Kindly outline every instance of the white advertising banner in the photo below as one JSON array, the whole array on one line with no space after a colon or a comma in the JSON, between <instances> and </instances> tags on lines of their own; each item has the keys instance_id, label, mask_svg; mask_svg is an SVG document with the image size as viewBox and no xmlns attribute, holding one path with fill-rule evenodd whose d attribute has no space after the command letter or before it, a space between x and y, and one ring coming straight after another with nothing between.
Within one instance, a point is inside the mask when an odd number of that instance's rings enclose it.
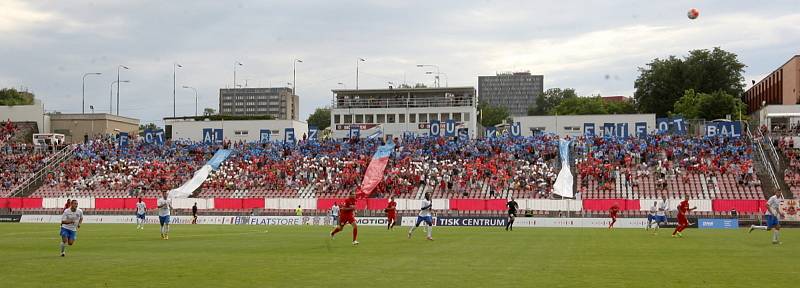
<instances>
[{"instance_id":1,"label":"white advertising banner","mask_svg":"<svg viewBox=\"0 0 800 288\"><path fill-rule=\"evenodd\" d=\"M299 225L316 225L333 226L334 223L332 217L328 216L198 216L197 224L267 225L288 226ZM127 216L123 215L85 215L83 223L98 224L136 224L134 215ZM23 215L19 223L60 223L61 219L61 215ZM357 217L357 224L361 226L387 226L387 218L382 217ZM191 224L192 216L171 216L171 224ZM145 219L148 224L159 224L158 216L149 216Z\"/></svg>"},{"instance_id":2,"label":"white advertising banner","mask_svg":"<svg viewBox=\"0 0 800 288\"><path fill-rule=\"evenodd\" d=\"M516 217L514 224L514 228L607 228L611 220L608 218L550 218L528 217ZM647 218L618 218L614 228L645 228L647 224ZM450 217L447 219L466 219L471 221L459 221L464 225L446 225L449 226L488 226L486 225L471 225L480 220L494 220L499 219L496 217ZM417 217L402 217L402 226L412 226L416 224ZM438 217L433 218L434 223L439 223ZM505 223L505 221L497 221L497 223Z\"/></svg>"}]
</instances>

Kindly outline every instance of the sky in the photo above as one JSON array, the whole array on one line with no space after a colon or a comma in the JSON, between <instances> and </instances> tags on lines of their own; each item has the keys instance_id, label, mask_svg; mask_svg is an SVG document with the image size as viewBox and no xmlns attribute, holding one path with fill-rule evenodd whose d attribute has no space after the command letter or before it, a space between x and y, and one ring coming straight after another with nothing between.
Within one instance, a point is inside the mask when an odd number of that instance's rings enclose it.
<instances>
[{"instance_id":1,"label":"sky","mask_svg":"<svg viewBox=\"0 0 800 288\"><path fill-rule=\"evenodd\" d=\"M121 70L119 79L131 81L120 86L120 114L163 126L163 117L172 117L173 69L176 62L183 67L176 70L177 116L194 115L194 92L181 86L197 88L200 114L205 107L217 109L219 89L233 85L234 63L238 62L237 83L249 87L284 87L293 81L293 62L296 66L297 93L300 97L300 120L304 121L316 108L331 104L331 89L355 88L357 58L365 58L359 65L359 88L387 88L388 82L433 85L432 68L418 68L417 64L437 64L444 75L441 86L477 86L477 77L502 72L527 71L544 77L544 88L575 88L579 95L632 95L639 68L656 58L686 55L689 50L718 47L737 54L746 67L745 81L758 80L800 52L800 1L741 1L725 0L703 1L410 1L211 1L191 0L71 1L0 0L0 86L27 89L43 101L48 112L81 113L82 75L96 71L103 74L85 78L86 113L92 104L97 112L108 112L110 88L120 64L130 68ZM699 8L700 16L694 20L687 19L688 9Z\"/></svg>"}]
</instances>

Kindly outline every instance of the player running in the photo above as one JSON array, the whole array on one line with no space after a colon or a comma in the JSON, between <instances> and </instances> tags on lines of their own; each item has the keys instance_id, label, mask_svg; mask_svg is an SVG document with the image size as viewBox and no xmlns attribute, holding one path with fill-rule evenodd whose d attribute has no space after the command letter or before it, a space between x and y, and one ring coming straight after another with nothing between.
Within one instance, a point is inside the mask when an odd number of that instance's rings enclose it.
<instances>
[{"instance_id":1,"label":"player running","mask_svg":"<svg viewBox=\"0 0 800 288\"><path fill-rule=\"evenodd\" d=\"M169 239L170 214L171 208L172 210L171 199L167 199L167 191L162 191L162 198L159 198L157 202L159 219L159 222L161 226L161 237L164 241Z\"/></svg>"},{"instance_id":2,"label":"player running","mask_svg":"<svg viewBox=\"0 0 800 288\"><path fill-rule=\"evenodd\" d=\"M654 235L657 235L658 231L662 225L666 225L667 223L666 211L669 209L668 206L668 202L666 196L662 196L662 201L658 208L658 211L656 212L655 223L656 224L655 229Z\"/></svg>"},{"instance_id":3,"label":"player running","mask_svg":"<svg viewBox=\"0 0 800 288\"><path fill-rule=\"evenodd\" d=\"M427 226L425 227L427 232L427 240L433 241L432 234L432 208L431 193L426 191L421 207L415 226L411 227L408 233L408 238L411 240L412 234L417 227L423 222L425 222Z\"/></svg>"},{"instance_id":4,"label":"player running","mask_svg":"<svg viewBox=\"0 0 800 288\"><path fill-rule=\"evenodd\" d=\"M780 228L779 218L783 216L783 214L780 210L780 205L782 196L779 191L776 191L774 195L769 198L766 204L767 211L765 213L765 217L767 222L767 226L761 226L751 225L749 232L751 232L755 229L763 230L767 231L772 230L773 234L772 243L775 244L782 244L779 240Z\"/></svg>"},{"instance_id":5,"label":"player running","mask_svg":"<svg viewBox=\"0 0 800 288\"><path fill-rule=\"evenodd\" d=\"M62 239L61 244L60 242L61 257L65 257L65 253L66 245L72 246L76 239L77 233L83 221L83 211L78 208L78 200L71 200L70 207L64 210L61 219L60 235Z\"/></svg>"},{"instance_id":6,"label":"player running","mask_svg":"<svg viewBox=\"0 0 800 288\"><path fill-rule=\"evenodd\" d=\"M681 201L678 207L678 225L673 232L672 237L683 237L682 232L685 228L689 226L688 220L686 217L686 213L690 212L696 209L697 207L689 208L689 198L688 193L682 202Z\"/></svg>"},{"instance_id":7,"label":"player running","mask_svg":"<svg viewBox=\"0 0 800 288\"><path fill-rule=\"evenodd\" d=\"M611 222L608 228L608 229L612 229L617 220L617 215L620 210L618 203L615 202L611 207L609 210L609 215L612 221Z\"/></svg>"},{"instance_id":8,"label":"player running","mask_svg":"<svg viewBox=\"0 0 800 288\"><path fill-rule=\"evenodd\" d=\"M513 231L513 225L517 212L517 210L519 206L517 202L515 201L513 197L511 197L510 201L507 202L508 212L508 216L507 223L505 228L506 232L510 230Z\"/></svg>"},{"instance_id":9,"label":"player running","mask_svg":"<svg viewBox=\"0 0 800 288\"><path fill-rule=\"evenodd\" d=\"M396 208L397 204L394 197L395 196L391 196L388 203L387 207L385 211L387 215L387 230L389 230L396 226Z\"/></svg>"},{"instance_id":10,"label":"player running","mask_svg":"<svg viewBox=\"0 0 800 288\"><path fill-rule=\"evenodd\" d=\"M356 193L354 190L345 201L344 206L340 209L340 213L338 225L330 234L332 240L338 232L342 231L345 225L350 224L353 228L353 240L352 245L356 246L360 243L357 240L358 230L355 217L356 201Z\"/></svg>"},{"instance_id":11,"label":"player running","mask_svg":"<svg viewBox=\"0 0 800 288\"><path fill-rule=\"evenodd\" d=\"M143 201L142 198L138 198L138 202L136 204L136 217L137 229L139 229L143 230L146 218L146 205Z\"/></svg>"}]
</instances>

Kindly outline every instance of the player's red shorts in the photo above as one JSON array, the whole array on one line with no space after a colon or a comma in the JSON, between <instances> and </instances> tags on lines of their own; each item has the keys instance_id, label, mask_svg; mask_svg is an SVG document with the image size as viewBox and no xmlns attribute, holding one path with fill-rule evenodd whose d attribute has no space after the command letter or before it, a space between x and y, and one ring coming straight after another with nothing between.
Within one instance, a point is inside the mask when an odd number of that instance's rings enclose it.
<instances>
[{"instance_id":1,"label":"player's red shorts","mask_svg":"<svg viewBox=\"0 0 800 288\"><path fill-rule=\"evenodd\" d=\"M396 220L396 214L394 213L388 213L387 215L387 219L394 220Z\"/></svg>"},{"instance_id":2,"label":"player's red shorts","mask_svg":"<svg viewBox=\"0 0 800 288\"><path fill-rule=\"evenodd\" d=\"M678 214L678 223L681 225L687 225L689 224L687 219L685 215L681 214Z\"/></svg>"},{"instance_id":3,"label":"player's red shorts","mask_svg":"<svg viewBox=\"0 0 800 288\"><path fill-rule=\"evenodd\" d=\"M356 220L354 216L352 215L340 215L339 220L339 225L341 226L343 225L356 223Z\"/></svg>"}]
</instances>

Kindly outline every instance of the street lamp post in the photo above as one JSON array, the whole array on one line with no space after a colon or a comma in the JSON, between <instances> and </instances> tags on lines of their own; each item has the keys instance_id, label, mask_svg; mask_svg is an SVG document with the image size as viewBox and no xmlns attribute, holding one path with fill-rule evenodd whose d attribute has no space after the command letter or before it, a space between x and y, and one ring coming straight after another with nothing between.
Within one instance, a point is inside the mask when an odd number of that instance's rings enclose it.
<instances>
[{"instance_id":1,"label":"street lamp post","mask_svg":"<svg viewBox=\"0 0 800 288\"><path fill-rule=\"evenodd\" d=\"M297 95L296 82L296 63L302 63L304 62L300 59L294 59L293 64L293 94L296 95Z\"/></svg>"},{"instance_id":2,"label":"street lamp post","mask_svg":"<svg viewBox=\"0 0 800 288\"><path fill-rule=\"evenodd\" d=\"M363 62L367 61L363 58L358 58L356 64L357 64L356 67L356 90L360 89L359 88L359 62Z\"/></svg>"},{"instance_id":3,"label":"street lamp post","mask_svg":"<svg viewBox=\"0 0 800 288\"><path fill-rule=\"evenodd\" d=\"M120 68L122 68L128 70L129 68L123 65L118 65L117 74L117 83L121 82L120 81ZM119 116L119 95L120 85L117 85L117 107L116 115ZM109 114L113 113L110 110Z\"/></svg>"},{"instance_id":4,"label":"street lamp post","mask_svg":"<svg viewBox=\"0 0 800 288\"><path fill-rule=\"evenodd\" d=\"M443 75L445 76L446 86L446 87L450 86L448 84L448 77L446 73L440 72L435 73L430 71L429 71L425 73L426 75L437 74ZM438 83L440 80L440 79L439 75L436 75L435 78L435 79ZM439 86L438 84L437 87Z\"/></svg>"},{"instance_id":5,"label":"street lamp post","mask_svg":"<svg viewBox=\"0 0 800 288\"><path fill-rule=\"evenodd\" d=\"M180 64L176 63L174 63L173 68L173 117L176 117L176 69L178 68L182 68L182 66Z\"/></svg>"},{"instance_id":6,"label":"street lamp post","mask_svg":"<svg viewBox=\"0 0 800 288\"><path fill-rule=\"evenodd\" d=\"M195 116L198 116L198 93L196 89L196 88L189 86L184 85L182 88L187 89L191 89L194 91L195 95Z\"/></svg>"},{"instance_id":7,"label":"street lamp post","mask_svg":"<svg viewBox=\"0 0 800 288\"><path fill-rule=\"evenodd\" d=\"M236 60L233 66L233 88L235 89L237 84L236 81L236 70L237 66L243 66L243 64L241 62L237 61Z\"/></svg>"},{"instance_id":8,"label":"street lamp post","mask_svg":"<svg viewBox=\"0 0 800 288\"><path fill-rule=\"evenodd\" d=\"M417 67L432 67L436 68L436 75L437 73L435 84L438 89L440 85L439 82L439 77L438 75L442 74L440 73L440 69L438 65L426 64L418 64Z\"/></svg>"},{"instance_id":9,"label":"street lamp post","mask_svg":"<svg viewBox=\"0 0 800 288\"><path fill-rule=\"evenodd\" d=\"M85 80L87 76L92 75L102 75L102 73L93 72L91 73L85 73L82 78L82 109L81 113L84 114L85 114Z\"/></svg>"},{"instance_id":10,"label":"street lamp post","mask_svg":"<svg viewBox=\"0 0 800 288\"><path fill-rule=\"evenodd\" d=\"M110 86L110 93L109 110L108 114L113 114L113 88L116 83L118 87L119 85L119 83L127 83L131 82L129 80L125 80L121 81L117 80L118 81L113 81Z\"/></svg>"}]
</instances>

